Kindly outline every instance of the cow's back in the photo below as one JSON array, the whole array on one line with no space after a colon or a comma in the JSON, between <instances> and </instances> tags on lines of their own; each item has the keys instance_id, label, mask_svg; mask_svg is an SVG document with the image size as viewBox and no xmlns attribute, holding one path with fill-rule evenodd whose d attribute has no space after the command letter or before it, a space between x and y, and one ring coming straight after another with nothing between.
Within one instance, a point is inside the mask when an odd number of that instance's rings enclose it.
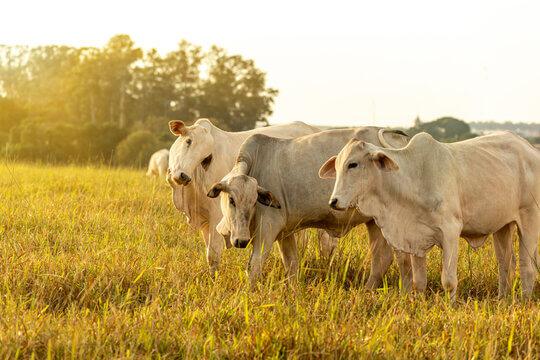
<instances>
[{"instance_id":1,"label":"cow's back","mask_svg":"<svg viewBox=\"0 0 540 360\"><path fill-rule=\"evenodd\" d=\"M353 226L366 221L368 219L353 211L340 212L329 209L328 203L333 187L333 179L320 179L318 175L318 169L329 158L337 154L351 138L360 138L365 141L378 143L376 127L365 129L349 129L329 130L293 139L280 139L259 137L253 140L258 144L249 151L253 157L249 160L256 164L251 170L249 175L257 179L261 186L273 192L282 204L281 212L286 218L286 228L290 230L297 228L312 227L321 227L329 229L338 229L348 224ZM270 208L259 207L263 211L278 211Z\"/></svg>"},{"instance_id":2,"label":"cow's back","mask_svg":"<svg viewBox=\"0 0 540 360\"><path fill-rule=\"evenodd\" d=\"M302 122L295 122L288 124L276 125L257 128L250 130L238 132L227 132L217 129L213 135L216 142L216 154L214 162L216 166L209 171L201 172L203 178L197 178L197 181L201 183L206 190L216 182L220 181L232 168L237 155L240 148L246 139L253 135L262 134L273 137L289 139L316 133L321 130Z\"/></svg>"}]
</instances>

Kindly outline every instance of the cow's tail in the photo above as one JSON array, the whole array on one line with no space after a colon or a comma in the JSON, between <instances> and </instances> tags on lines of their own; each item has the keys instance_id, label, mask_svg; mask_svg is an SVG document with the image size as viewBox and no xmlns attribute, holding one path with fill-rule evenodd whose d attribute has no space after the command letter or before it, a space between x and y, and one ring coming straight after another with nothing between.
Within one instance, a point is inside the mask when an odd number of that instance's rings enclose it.
<instances>
[{"instance_id":1,"label":"cow's tail","mask_svg":"<svg viewBox=\"0 0 540 360\"><path fill-rule=\"evenodd\" d=\"M394 130L384 129L380 129L377 134L379 141L384 148L393 148L395 147L388 143L384 137L384 133L388 133L386 132L402 135L406 137L408 137L408 135L402 131L400 130Z\"/></svg>"}]
</instances>

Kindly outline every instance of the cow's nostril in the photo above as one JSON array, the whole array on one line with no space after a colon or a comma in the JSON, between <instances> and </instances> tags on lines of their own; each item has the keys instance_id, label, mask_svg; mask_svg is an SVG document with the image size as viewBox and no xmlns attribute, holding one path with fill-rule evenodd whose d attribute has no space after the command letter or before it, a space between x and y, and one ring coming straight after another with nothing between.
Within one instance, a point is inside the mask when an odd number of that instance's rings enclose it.
<instances>
[{"instance_id":1,"label":"cow's nostril","mask_svg":"<svg viewBox=\"0 0 540 360\"><path fill-rule=\"evenodd\" d=\"M239 238L235 239L233 243L236 248L246 248L249 243L249 240L243 239L237 239Z\"/></svg>"},{"instance_id":2,"label":"cow's nostril","mask_svg":"<svg viewBox=\"0 0 540 360\"><path fill-rule=\"evenodd\" d=\"M338 199L336 198L334 198L330 200L329 205L330 207L335 209L337 205L338 201Z\"/></svg>"}]
</instances>

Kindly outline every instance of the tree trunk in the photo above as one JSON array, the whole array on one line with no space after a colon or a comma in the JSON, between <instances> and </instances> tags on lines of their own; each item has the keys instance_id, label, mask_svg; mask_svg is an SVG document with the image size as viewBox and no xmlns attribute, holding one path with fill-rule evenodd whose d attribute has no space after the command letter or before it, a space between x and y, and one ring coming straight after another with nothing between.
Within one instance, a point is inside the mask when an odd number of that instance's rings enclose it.
<instances>
[{"instance_id":1,"label":"tree trunk","mask_svg":"<svg viewBox=\"0 0 540 360\"><path fill-rule=\"evenodd\" d=\"M119 111L119 126L120 128L124 128L126 124L125 111L125 87L123 83L120 89L121 93L120 92Z\"/></svg>"},{"instance_id":2,"label":"tree trunk","mask_svg":"<svg viewBox=\"0 0 540 360\"><path fill-rule=\"evenodd\" d=\"M91 122L92 124L96 124L96 116L95 97L93 91L90 95L90 112Z\"/></svg>"}]
</instances>

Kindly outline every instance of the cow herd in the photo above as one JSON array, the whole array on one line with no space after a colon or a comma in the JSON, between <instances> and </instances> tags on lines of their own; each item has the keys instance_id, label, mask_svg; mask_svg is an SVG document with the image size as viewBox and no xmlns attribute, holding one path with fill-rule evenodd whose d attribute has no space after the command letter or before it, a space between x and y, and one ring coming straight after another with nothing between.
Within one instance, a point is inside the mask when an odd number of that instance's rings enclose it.
<instances>
[{"instance_id":1,"label":"cow herd","mask_svg":"<svg viewBox=\"0 0 540 360\"><path fill-rule=\"evenodd\" d=\"M165 148L151 157L148 173L165 174L172 189L174 206L186 215L189 225L202 232L206 247L206 256L212 275L217 271L223 248L253 246L248 268L249 281L253 286L261 276L263 265L276 241L288 278L294 279L299 267L296 233L308 228L316 228L322 255L330 256L340 238L359 224L366 224L369 236L371 256L371 270L366 287L377 288L395 256L399 266L403 290L425 291L426 286L426 254L435 245L442 249L442 285L453 301L456 297L458 244L461 236L473 247L481 246L491 233L499 268L499 297L507 295L512 288L516 264L513 248L513 233L517 228L519 237L519 264L523 296L531 297L540 264L538 242L540 235L540 151L518 136L506 131L450 144L440 143L424 132L411 138L401 131L374 127L322 130L300 122L272 126L241 132L225 132L206 119L200 119L189 127L181 121L169 121L169 129L177 138L169 152ZM168 165L162 160L168 156Z\"/></svg>"}]
</instances>

